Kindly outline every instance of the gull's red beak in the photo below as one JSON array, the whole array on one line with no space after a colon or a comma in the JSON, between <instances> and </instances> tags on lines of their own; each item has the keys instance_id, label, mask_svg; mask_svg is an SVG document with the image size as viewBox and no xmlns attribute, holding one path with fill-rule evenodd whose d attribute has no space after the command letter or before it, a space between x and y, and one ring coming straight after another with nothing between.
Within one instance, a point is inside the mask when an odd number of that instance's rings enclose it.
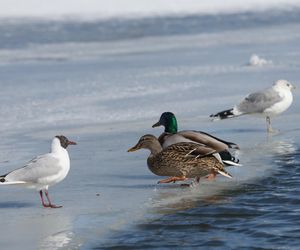
<instances>
[{"instance_id":1,"label":"gull's red beak","mask_svg":"<svg viewBox=\"0 0 300 250\"><path fill-rule=\"evenodd\" d=\"M73 141L68 141L68 145L77 145L77 143Z\"/></svg>"}]
</instances>

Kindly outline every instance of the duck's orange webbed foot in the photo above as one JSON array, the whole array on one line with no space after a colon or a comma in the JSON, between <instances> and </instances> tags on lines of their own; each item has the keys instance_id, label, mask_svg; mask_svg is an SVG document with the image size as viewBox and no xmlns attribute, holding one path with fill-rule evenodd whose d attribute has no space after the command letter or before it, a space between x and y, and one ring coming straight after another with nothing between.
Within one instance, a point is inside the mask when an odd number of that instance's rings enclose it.
<instances>
[{"instance_id":1,"label":"duck's orange webbed foot","mask_svg":"<svg viewBox=\"0 0 300 250\"><path fill-rule=\"evenodd\" d=\"M187 178L184 176L180 177L171 177L158 181L158 184L167 183L173 182L174 183L177 181L184 181L188 179L189 178Z\"/></svg>"},{"instance_id":2,"label":"duck's orange webbed foot","mask_svg":"<svg viewBox=\"0 0 300 250\"><path fill-rule=\"evenodd\" d=\"M211 170L211 172L207 177L206 175L206 179L211 180L215 179L217 174L218 173L213 170Z\"/></svg>"}]
</instances>

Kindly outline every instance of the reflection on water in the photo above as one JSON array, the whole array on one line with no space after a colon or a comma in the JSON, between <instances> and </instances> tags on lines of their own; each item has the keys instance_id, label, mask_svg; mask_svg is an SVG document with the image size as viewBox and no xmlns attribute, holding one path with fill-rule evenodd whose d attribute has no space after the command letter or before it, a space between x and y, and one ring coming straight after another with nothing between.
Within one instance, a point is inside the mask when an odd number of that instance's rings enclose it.
<instances>
[{"instance_id":1,"label":"reflection on water","mask_svg":"<svg viewBox=\"0 0 300 250\"><path fill-rule=\"evenodd\" d=\"M27 202L12 201L10 202L0 202L0 209L14 209L14 208L16 209L28 207L34 207L35 205L35 204Z\"/></svg>"},{"instance_id":2,"label":"reflection on water","mask_svg":"<svg viewBox=\"0 0 300 250\"><path fill-rule=\"evenodd\" d=\"M63 232L56 233L45 238L40 244L39 248L41 249L54 250L64 248L71 249L71 245L72 247L72 249L78 249L80 246L80 244L75 244L76 242L72 239L75 237L74 236L73 232L69 231L61 231ZM72 245L69 244L72 243Z\"/></svg>"},{"instance_id":3,"label":"reflection on water","mask_svg":"<svg viewBox=\"0 0 300 250\"><path fill-rule=\"evenodd\" d=\"M67 228L71 228L71 224L70 217L66 214L57 214L48 214L44 216L34 219L32 223L35 223L38 230L37 235L40 235L41 239L39 243L39 249L58 249L62 247L67 246L70 242L72 238L72 233L69 231L63 231Z\"/></svg>"},{"instance_id":4,"label":"reflection on water","mask_svg":"<svg viewBox=\"0 0 300 250\"><path fill-rule=\"evenodd\" d=\"M269 138L268 144L269 144L270 149L273 153L275 157L278 155L283 156L292 154L296 153L297 149L297 148L293 140L294 139L286 140L275 140L275 138Z\"/></svg>"},{"instance_id":5,"label":"reflection on water","mask_svg":"<svg viewBox=\"0 0 300 250\"><path fill-rule=\"evenodd\" d=\"M205 180L199 185L194 185L191 187L181 187L177 185L172 189L159 189L151 200L150 213L165 214L176 213L177 211L181 211L190 209L198 206L200 201L204 204L209 204L221 202L230 202L228 197L224 198L223 191L229 188L227 187L235 184L229 183L227 179L220 181L209 181Z\"/></svg>"},{"instance_id":6,"label":"reflection on water","mask_svg":"<svg viewBox=\"0 0 300 250\"><path fill-rule=\"evenodd\" d=\"M71 225L70 216L62 211L55 210L43 209L41 207L31 206L22 206L21 207L13 208L11 206L1 209L1 212L6 215L2 217L1 224L6 226L1 229L1 249L57 249L68 244L71 239L68 235L63 236L63 234L57 232L62 232L67 229L71 229Z\"/></svg>"}]
</instances>

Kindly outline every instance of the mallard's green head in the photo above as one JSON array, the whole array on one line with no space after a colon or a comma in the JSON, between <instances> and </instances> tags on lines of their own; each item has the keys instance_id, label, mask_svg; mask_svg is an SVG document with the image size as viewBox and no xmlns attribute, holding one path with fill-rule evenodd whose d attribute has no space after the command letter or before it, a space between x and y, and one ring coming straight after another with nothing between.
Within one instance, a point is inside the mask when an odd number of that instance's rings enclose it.
<instances>
[{"instance_id":1,"label":"mallard's green head","mask_svg":"<svg viewBox=\"0 0 300 250\"><path fill-rule=\"evenodd\" d=\"M150 134L145 134L147 135L142 136L139 140L137 144L129 149L128 148L128 152L132 152L143 148L145 149L149 149L151 152L151 153L155 154L161 151L162 149L160 144L158 140L155 136Z\"/></svg>"},{"instance_id":2,"label":"mallard's green head","mask_svg":"<svg viewBox=\"0 0 300 250\"><path fill-rule=\"evenodd\" d=\"M165 132L172 133L177 133L178 129L177 125L177 121L175 115L171 112L163 112L158 122L153 125L152 127L164 126L165 128Z\"/></svg>"}]
</instances>

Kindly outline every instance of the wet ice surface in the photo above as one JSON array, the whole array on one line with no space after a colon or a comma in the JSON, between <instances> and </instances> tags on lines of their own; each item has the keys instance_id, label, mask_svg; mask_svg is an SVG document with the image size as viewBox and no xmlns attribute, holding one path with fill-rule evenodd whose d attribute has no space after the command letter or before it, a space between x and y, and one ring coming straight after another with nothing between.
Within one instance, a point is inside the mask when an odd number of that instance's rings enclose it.
<instances>
[{"instance_id":1,"label":"wet ice surface","mask_svg":"<svg viewBox=\"0 0 300 250\"><path fill-rule=\"evenodd\" d=\"M296 197L297 191L299 160L298 132L287 126L287 132L268 138L259 125L248 119L248 123L238 122L246 127L253 122L253 129L242 129L236 128L213 131L210 124L204 124L205 131L211 131L223 137L228 136L236 141L239 137L241 149L239 156L244 166L236 168L232 167L228 170L235 178L231 180L221 177L214 182L202 181L200 185L190 188L181 188L178 184L164 185L155 185L160 177L153 176L146 167L147 152L126 153L126 149L135 143L136 136L153 130L145 125L151 123L150 119L141 125L132 123L137 131L118 129L113 125L110 132L102 132L100 128L78 129L69 129L70 138L75 138L79 145L69 149L72 162L72 169L65 181L49 190L53 200L65 207L56 210L44 209L40 206L38 194L31 191L8 187L1 189L1 201L2 221L6 228L1 235L1 240L8 247L18 249L23 245L38 246L44 249L66 248L117 247L125 246L129 249L135 247L141 249L145 246L160 247L155 237L161 237L162 246L173 247L179 244L186 236L182 230L189 230L193 238L181 246L205 245L205 241L200 244L199 232L223 234L223 230L228 230L228 224L232 219L235 223L231 233L235 235L236 231L240 229L242 235L245 221L253 218L250 226L254 228L260 225L261 221L256 219L255 215L269 214L271 224L277 220L293 225L298 219L296 207L300 200ZM45 152L48 145L39 139L40 133L31 133L33 145L24 144L36 149L40 145L45 145ZM199 122L188 119L181 124L195 127ZM283 126L284 120L278 117L277 124ZM253 237L249 236L248 244L253 244ZM233 247L238 241L232 241L228 247ZM279 205L280 217L275 213ZM43 131L48 136L54 131ZM220 236L220 242L227 240ZM224 226L220 220L226 220ZM18 241L14 236L18 234ZM290 115L285 116L292 120ZM220 243L220 248L225 245ZM288 172L284 166L288 166ZM228 231L228 237L232 237ZM208 238L213 242L214 238Z\"/></svg>"},{"instance_id":2,"label":"wet ice surface","mask_svg":"<svg viewBox=\"0 0 300 250\"><path fill-rule=\"evenodd\" d=\"M189 247L213 247L220 248L259 247L272 248L285 246L291 248L300 243L297 238L299 219L297 214L299 202L299 92L295 93L294 103L288 111L273 120L273 127L282 130L279 134L268 137L265 131L266 125L263 119L248 116L230 120L211 123L208 118L210 114L230 107L251 91L268 87L275 80L284 78L299 85L299 23L280 25L203 34L145 38L121 41L75 44L38 45L15 50L1 50L0 54L5 55L0 63L1 83L0 129L1 133L0 151L1 173L20 167L34 156L48 152L52 137L60 133L78 142L77 146L70 147L71 169L66 179L50 189L51 199L63 209L42 209L37 192L9 186L1 186L0 216L2 227L0 237L1 247L8 249L32 248L55 249L125 248L129 249ZM219 176L215 182L202 181L198 187L182 188L178 184L156 185L159 177L152 175L146 166L147 151L127 153L127 149L135 144L141 135L148 133L160 134L162 129L151 129L163 111L171 111L176 113L180 129L195 129L205 131L240 145L241 150L237 153L243 166L227 169L235 178L231 180ZM249 67L244 64L254 52L270 60L274 64L260 67ZM62 56L65 60L53 60L47 55Z\"/></svg>"}]
</instances>

